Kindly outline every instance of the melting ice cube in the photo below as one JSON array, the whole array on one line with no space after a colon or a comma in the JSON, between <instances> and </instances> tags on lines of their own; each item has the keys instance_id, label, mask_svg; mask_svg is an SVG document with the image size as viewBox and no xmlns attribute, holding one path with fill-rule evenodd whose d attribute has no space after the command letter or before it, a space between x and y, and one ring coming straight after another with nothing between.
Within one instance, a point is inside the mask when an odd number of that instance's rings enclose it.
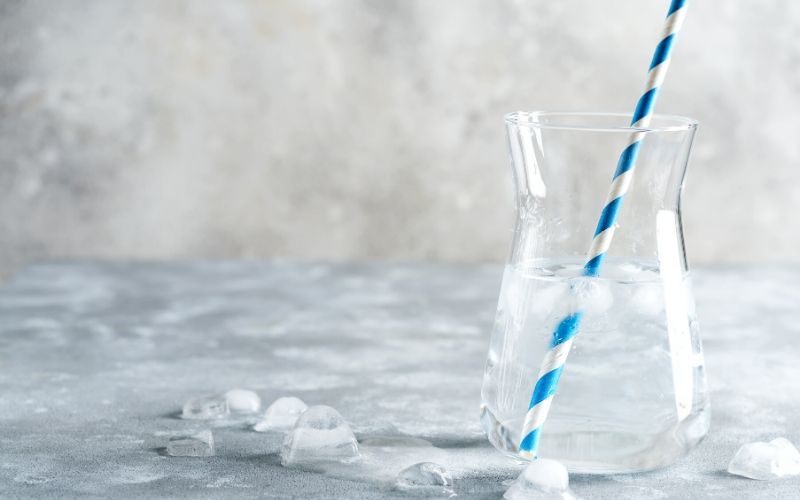
<instances>
[{"instance_id":1,"label":"melting ice cube","mask_svg":"<svg viewBox=\"0 0 800 500\"><path fill-rule=\"evenodd\" d=\"M442 466L431 462L422 462L410 466L404 469L398 474L395 486L399 490L413 494L418 494L422 496L430 496L438 494L442 494L450 496L456 496L451 487L453 483L450 473Z\"/></svg>"},{"instance_id":2,"label":"melting ice cube","mask_svg":"<svg viewBox=\"0 0 800 500\"><path fill-rule=\"evenodd\" d=\"M204 457L213 456L215 453L213 436L211 430L205 430L194 435L173 437L169 440L167 448L167 453L172 456L193 457Z\"/></svg>"},{"instance_id":3,"label":"melting ice cube","mask_svg":"<svg viewBox=\"0 0 800 500\"><path fill-rule=\"evenodd\" d=\"M778 438L768 442L756 442L746 444L740 447L728 466L729 473L753 479L766 480L800 474L800 453L791 442L784 438Z\"/></svg>"},{"instance_id":4,"label":"melting ice cube","mask_svg":"<svg viewBox=\"0 0 800 500\"><path fill-rule=\"evenodd\" d=\"M309 408L301 399L294 397L281 397L274 401L267 409L262 419L253 428L256 432L279 431L285 431L292 428L301 414Z\"/></svg>"},{"instance_id":5,"label":"melting ice cube","mask_svg":"<svg viewBox=\"0 0 800 500\"><path fill-rule=\"evenodd\" d=\"M229 415L229 408L226 398L222 395L213 395L189 400L184 404L181 417L185 419L214 419L223 417Z\"/></svg>"},{"instance_id":6,"label":"melting ice cube","mask_svg":"<svg viewBox=\"0 0 800 500\"><path fill-rule=\"evenodd\" d=\"M508 500L522 500L547 499L572 500L576 498L569 488L569 481L567 469L557 461L539 458L530 463L503 496Z\"/></svg>"},{"instance_id":7,"label":"melting ice cube","mask_svg":"<svg viewBox=\"0 0 800 500\"><path fill-rule=\"evenodd\" d=\"M336 410L327 406L320 405L311 407L301 414L291 431L287 433L282 445L281 456L281 462L283 466L287 466L336 461L341 462L351 462L360 458L357 441L350 427Z\"/></svg>"},{"instance_id":8,"label":"melting ice cube","mask_svg":"<svg viewBox=\"0 0 800 500\"><path fill-rule=\"evenodd\" d=\"M236 413L255 413L259 411L261 406L261 399L255 392L248 390L236 388L228 391L224 394L229 410Z\"/></svg>"}]
</instances>

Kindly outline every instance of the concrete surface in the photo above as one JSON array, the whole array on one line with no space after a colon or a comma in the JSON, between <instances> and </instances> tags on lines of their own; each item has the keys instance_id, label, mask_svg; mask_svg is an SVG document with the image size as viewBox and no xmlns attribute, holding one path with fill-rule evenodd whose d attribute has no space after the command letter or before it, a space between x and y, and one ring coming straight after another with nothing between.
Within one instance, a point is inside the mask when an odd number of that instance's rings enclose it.
<instances>
[{"instance_id":1,"label":"concrete surface","mask_svg":"<svg viewBox=\"0 0 800 500\"><path fill-rule=\"evenodd\" d=\"M327 475L280 467L278 453L281 435L252 433L242 421L209 424L175 418L185 399L241 386L256 390L267 404L279 396L296 395L311 404L331 404L348 420L362 443L384 436L421 438L431 442L454 476L459 498L498 498L520 470L488 445L477 422L480 383L501 275L500 266L478 266L380 263L329 265L282 262L113 263L64 261L38 264L23 271L0 290L0 496L54 498L377 498L398 496L386 479L357 477L346 470ZM574 491L584 499L721 498L796 499L800 491L800 478L766 483L732 477L723 471L740 443L783 436L800 445L800 377L797 306L800 301L800 269L781 267L699 269L694 280L712 394L712 427L709 437L685 459L665 470L636 475L571 477ZM162 454L169 436L212 426L218 453L214 458L174 458ZM388 473L398 463L387 461Z\"/></svg>"}]
</instances>

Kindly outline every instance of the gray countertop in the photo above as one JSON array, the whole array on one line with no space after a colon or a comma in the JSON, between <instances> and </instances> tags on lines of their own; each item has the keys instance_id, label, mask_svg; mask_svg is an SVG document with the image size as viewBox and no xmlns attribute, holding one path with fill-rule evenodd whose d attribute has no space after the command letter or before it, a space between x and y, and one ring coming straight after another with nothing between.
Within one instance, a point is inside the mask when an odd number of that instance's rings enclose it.
<instances>
[{"instance_id":1,"label":"gray countertop","mask_svg":"<svg viewBox=\"0 0 800 500\"><path fill-rule=\"evenodd\" d=\"M326 475L279 466L280 435L251 432L242 421L196 422L175 417L185 399L238 387L252 388L268 403L279 396L297 395L311 404L326 404L338 408L362 442L379 436L410 436L429 440L455 477L455 489L460 498L498 498L521 469L488 446L477 420L480 385L502 267L383 263L329 265L277 262L147 263L58 262L37 264L17 274L0 291L0 497L161 497L374 498L399 495L386 479L399 464L391 461L371 481L341 472ZM776 266L697 270L694 281L712 395L712 429L706 441L671 468L649 473L612 476L572 476L573 490L583 498L800 498L800 478L763 483L729 476L724 469L740 443L783 436L800 444L800 270ZM171 434L212 427L218 455L210 458L166 457L162 450Z\"/></svg>"}]
</instances>

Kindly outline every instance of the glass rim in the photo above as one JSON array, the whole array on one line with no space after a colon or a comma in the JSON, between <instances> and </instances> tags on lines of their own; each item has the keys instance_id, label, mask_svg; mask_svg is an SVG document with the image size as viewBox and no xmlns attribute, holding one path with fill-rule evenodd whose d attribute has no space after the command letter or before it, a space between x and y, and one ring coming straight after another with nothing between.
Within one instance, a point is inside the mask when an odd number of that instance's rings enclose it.
<instances>
[{"instance_id":1,"label":"glass rim","mask_svg":"<svg viewBox=\"0 0 800 500\"><path fill-rule=\"evenodd\" d=\"M632 117L632 113L611 112L538 111L517 111L506 114L503 118L507 124L521 127L541 129L574 130L604 132L663 132L690 131L696 129L699 121L688 117L677 115L669 115L657 114L653 115L654 120L668 122L664 125L643 127L619 126L606 126L581 123L581 119L592 118L607 117L625 118L628 123ZM544 123L541 119L547 117L574 118L574 122L556 123Z\"/></svg>"}]
</instances>

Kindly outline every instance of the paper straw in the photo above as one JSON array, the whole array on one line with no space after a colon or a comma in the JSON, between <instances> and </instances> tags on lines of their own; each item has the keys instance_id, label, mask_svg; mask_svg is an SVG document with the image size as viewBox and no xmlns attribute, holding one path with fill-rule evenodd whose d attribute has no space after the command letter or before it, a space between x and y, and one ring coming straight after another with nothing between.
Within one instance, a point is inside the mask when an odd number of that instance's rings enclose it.
<instances>
[{"instance_id":1,"label":"paper straw","mask_svg":"<svg viewBox=\"0 0 800 500\"><path fill-rule=\"evenodd\" d=\"M666 18L661 39L656 48L649 69L647 81L644 92L637 102L630 126L634 130L630 135L628 142L621 154L612 181L583 269L583 276L594 277L598 276L607 251L612 241L616 227L616 222L624 197L628 190L634 175L636 159L644 136L652 118L654 105L668 68L675 37L683 22L688 0L672 0ZM542 363L522 429L519 456L530 459L536 458L542 426L547 417L565 362L582 319L582 312L578 311L563 318L553 333L548 353Z\"/></svg>"}]
</instances>

